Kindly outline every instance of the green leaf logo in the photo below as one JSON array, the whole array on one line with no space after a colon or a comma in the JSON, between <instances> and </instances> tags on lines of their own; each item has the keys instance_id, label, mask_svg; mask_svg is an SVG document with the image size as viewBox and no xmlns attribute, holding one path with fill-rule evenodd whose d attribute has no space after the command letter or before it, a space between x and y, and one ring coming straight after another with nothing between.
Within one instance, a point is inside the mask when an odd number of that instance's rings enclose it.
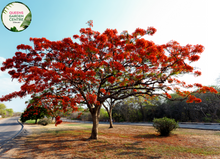
<instances>
[{"instance_id":1,"label":"green leaf logo","mask_svg":"<svg viewBox=\"0 0 220 159\"><path fill-rule=\"evenodd\" d=\"M29 26L31 22L31 16L32 18L31 13L30 11L26 16L23 22L20 26L21 27L23 27L25 29Z\"/></svg>"},{"instance_id":2,"label":"green leaf logo","mask_svg":"<svg viewBox=\"0 0 220 159\"><path fill-rule=\"evenodd\" d=\"M12 26L10 30L14 32L19 32L15 26L12 28Z\"/></svg>"},{"instance_id":3,"label":"green leaf logo","mask_svg":"<svg viewBox=\"0 0 220 159\"><path fill-rule=\"evenodd\" d=\"M9 30L13 32L20 32L26 29L30 24L32 19L32 15L30 10L24 3L15 1L16 2L12 2L6 5L2 11L1 16L1 20L4 26Z\"/></svg>"}]
</instances>

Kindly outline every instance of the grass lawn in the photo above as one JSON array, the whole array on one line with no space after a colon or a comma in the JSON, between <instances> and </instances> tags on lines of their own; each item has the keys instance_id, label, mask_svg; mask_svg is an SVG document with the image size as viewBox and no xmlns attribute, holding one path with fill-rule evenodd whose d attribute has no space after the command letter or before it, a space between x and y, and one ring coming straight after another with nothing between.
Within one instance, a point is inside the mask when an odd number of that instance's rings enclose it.
<instances>
[{"instance_id":1,"label":"grass lawn","mask_svg":"<svg viewBox=\"0 0 220 159\"><path fill-rule=\"evenodd\" d=\"M160 137L153 127L143 126L138 126L114 125L114 129L108 129L109 125L99 125L99 140L87 140L90 136L92 124L64 123L56 127L52 124L45 126L36 126L33 130L31 135L22 138L24 141L15 152L14 155L17 158L66 158L81 158L85 159L100 158L149 158L149 159L156 158L220 158L220 131L210 131L190 129L178 129L172 133L169 137Z\"/></svg>"},{"instance_id":2,"label":"grass lawn","mask_svg":"<svg viewBox=\"0 0 220 159\"><path fill-rule=\"evenodd\" d=\"M35 124L35 120L28 120L24 122L26 123L24 124ZM38 119L37 121L38 123L40 119ZM21 122L21 121L20 120L20 122Z\"/></svg>"},{"instance_id":3,"label":"grass lawn","mask_svg":"<svg viewBox=\"0 0 220 159\"><path fill-rule=\"evenodd\" d=\"M35 124L35 120L28 120L24 123L29 124ZM38 118L37 123L39 120Z\"/></svg>"}]
</instances>

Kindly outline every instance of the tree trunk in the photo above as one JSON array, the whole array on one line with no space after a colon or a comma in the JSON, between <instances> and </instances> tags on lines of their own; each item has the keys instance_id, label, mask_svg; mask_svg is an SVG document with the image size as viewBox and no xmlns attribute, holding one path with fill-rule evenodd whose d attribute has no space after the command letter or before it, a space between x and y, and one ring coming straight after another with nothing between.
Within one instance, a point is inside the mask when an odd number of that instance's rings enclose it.
<instances>
[{"instance_id":1,"label":"tree trunk","mask_svg":"<svg viewBox=\"0 0 220 159\"><path fill-rule=\"evenodd\" d=\"M93 122L92 132L90 138L88 139L98 139L98 132L99 118L99 111L97 110L93 110L95 111L91 113Z\"/></svg>"},{"instance_id":2,"label":"tree trunk","mask_svg":"<svg viewBox=\"0 0 220 159\"><path fill-rule=\"evenodd\" d=\"M37 119L35 119L35 124L37 124Z\"/></svg>"},{"instance_id":3,"label":"tree trunk","mask_svg":"<svg viewBox=\"0 0 220 159\"><path fill-rule=\"evenodd\" d=\"M103 105L107 112L109 116L110 126L109 128L113 128L112 115L112 110L114 106L112 105L114 104L110 105L110 106L109 110L103 103Z\"/></svg>"},{"instance_id":4,"label":"tree trunk","mask_svg":"<svg viewBox=\"0 0 220 159\"><path fill-rule=\"evenodd\" d=\"M109 112L108 112L110 124L110 127L108 128L113 128L112 113L112 109L110 108Z\"/></svg>"}]
</instances>

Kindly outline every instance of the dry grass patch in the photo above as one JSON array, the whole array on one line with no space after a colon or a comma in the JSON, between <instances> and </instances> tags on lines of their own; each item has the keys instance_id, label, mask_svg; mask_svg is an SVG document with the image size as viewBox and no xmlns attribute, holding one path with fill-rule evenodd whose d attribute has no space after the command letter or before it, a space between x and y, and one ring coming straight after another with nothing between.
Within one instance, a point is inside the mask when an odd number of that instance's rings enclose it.
<instances>
[{"instance_id":1,"label":"dry grass patch","mask_svg":"<svg viewBox=\"0 0 220 159\"><path fill-rule=\"evenodd\" d=\"M114 125L114 129L108 129L109 125L99 125L99 140L86 140L89 138L91 131L91 124L65 123L55 127L53 125L32 127L32 135L27 136L23 145L21 145L16 151L11 158L64 158L207 158L216 156L220 158L220 132L212 131L195 130L185 129L177 129L170 137L160 137L153 127L141 126Z\"/></svg>"}]
</instances>

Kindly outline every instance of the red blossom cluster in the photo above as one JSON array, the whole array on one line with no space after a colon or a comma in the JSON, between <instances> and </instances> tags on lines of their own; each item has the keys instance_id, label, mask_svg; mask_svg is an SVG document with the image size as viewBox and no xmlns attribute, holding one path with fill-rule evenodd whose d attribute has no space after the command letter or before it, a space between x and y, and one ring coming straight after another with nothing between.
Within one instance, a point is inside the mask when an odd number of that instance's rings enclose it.
<instances>
[{"instance_id":1,"label":"red blossom cluster","mask_svg":"<svg viewBox=\"0 0 220 159\"><path fill-rule=\"evenodd\" d=\"M203 101L202 100L198 98L194 97L196 96L190 95L189 96L189 97L187 101L185 102L189 103L193 103L195 100L195 103L199 103Z\"/></svg>"},{"instance_id":2,"label":"red blossom cluster","mask_svg":"<svg viewBox=\"0 0 220 159\"><path fill-rule=\"evenodd\" d=\"M77 117L77 119L79 119L83 113L79 113Z\"/></svg>"},{"instance_id":3,"label":"red blossom cluster","mask_svg":"<svg viewBox=\"0 0 220 159\"><path fill-rule=\"evenodd\" d=\"M213 93L217 94L219 92L212 87L202 86L204 87L202 87L196 92L201 93L206 93L207 91Z\"/></svg>"},{"instance_id":4,"label":"red blossom cluster","mask_svg":"<svg viewBox=\"0 0 220 159\"><path fill-rule=\"evenodd\" d=\"M164 94L170 99L172 98L171 95L170 95L167 93Z\"/></svg>"},{"instance_id":5,"label":"red blossom cluster","mask_svg":"<svg viewBox=\"0 0 220 159\"><path fill-rule=\"evenodd\" d=\"M157 30L153 27L148 27L147 32L150 33L148 34L152 36Z\"/></svg>"},{"instance_id":6,"label":"red blossom cluster","mask_svg":"<svg viewBox=\"0 0 220 159\"><path fill-rule=\"evenodd\" d=\"M62 123L62 120L60 120L60 116L58 116L57 115L56 120L55 126L57 126L57 125Z\"/></svg>"}]
</instances>

